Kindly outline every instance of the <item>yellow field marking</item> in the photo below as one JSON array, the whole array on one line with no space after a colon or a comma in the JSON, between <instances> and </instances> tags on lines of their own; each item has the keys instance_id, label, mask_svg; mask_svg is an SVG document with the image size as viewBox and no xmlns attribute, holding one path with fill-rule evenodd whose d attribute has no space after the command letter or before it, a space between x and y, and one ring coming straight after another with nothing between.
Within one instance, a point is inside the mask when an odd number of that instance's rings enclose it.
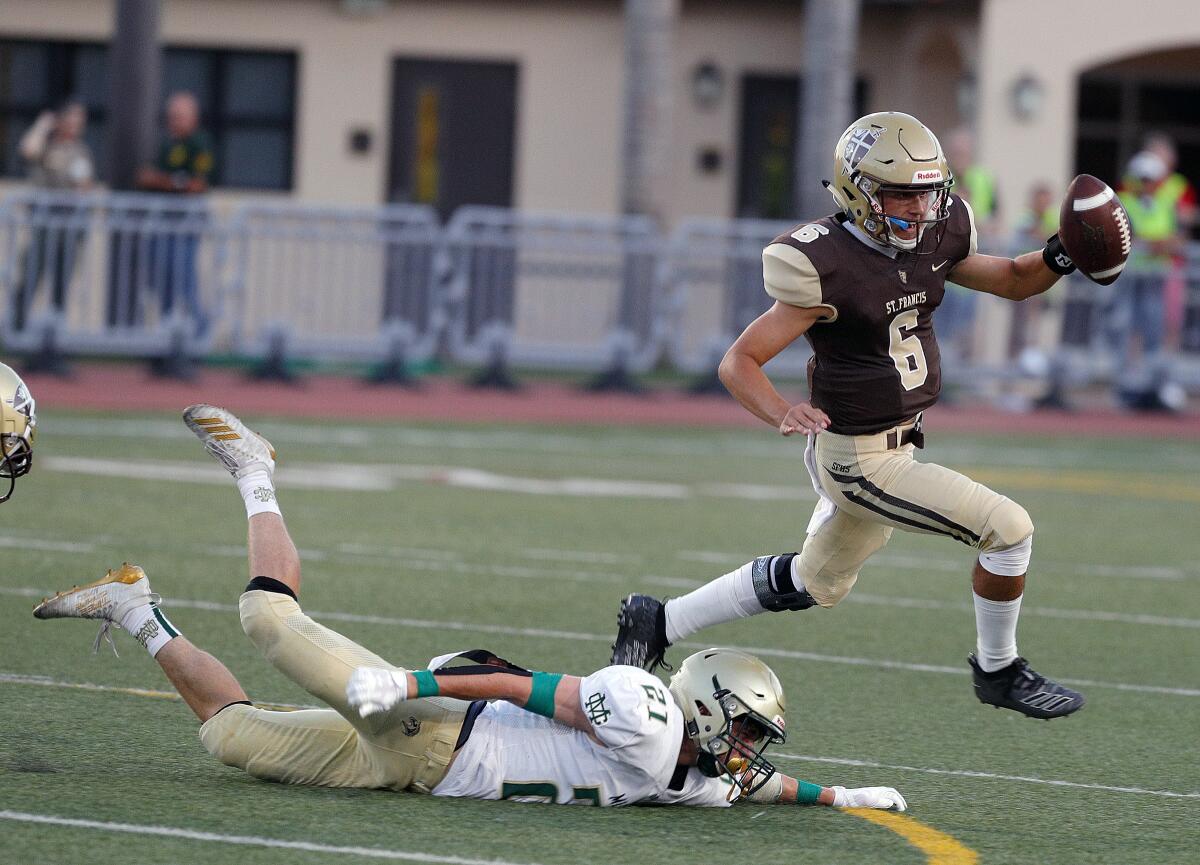
<instances>
[{"instance_id":1,"label":"yellow field marking","mask_svg":"<svg viewBox=\"0 0 1200 865\"><path fill-rule=\"evenodd\" d=\"M971 478L985 484L1002 485L1006 483L1029 489L1097 495L1116 495L1140 498L1195 503L1200 502L1200 490L1195 483L1177 482L1163 479L1147 480L1133 476L1102 472L1060 471L970 468L963 471Z\"/></svg>"},{"instance_id":2,"label":"yellow field marking","mask_svg":"<svg viewBox=\"0 0 1200 865\"><path fill-rule=\"evenodd\" d=\"M949 835L911 818L895 812L859 808L843 810L847 813L889 829L925 854L928 865L976 865L979 859L978 854Z\"/></svg>"}]
</instances>

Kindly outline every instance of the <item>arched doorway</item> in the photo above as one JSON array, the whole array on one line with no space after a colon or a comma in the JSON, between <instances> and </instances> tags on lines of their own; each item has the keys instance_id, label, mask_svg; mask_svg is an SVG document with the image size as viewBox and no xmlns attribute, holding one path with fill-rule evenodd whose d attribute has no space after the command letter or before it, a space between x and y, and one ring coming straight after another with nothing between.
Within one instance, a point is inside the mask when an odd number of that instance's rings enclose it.
<instances>
[{"instance_id":1,"label":"arched doorway","mask_svg":"<svg viewBox=\"0 0 1200 865\"><path fill-rule=\"evenodd\" d=\"M1121 179L1130 158L1139 150L1146 135L1152 132L1163 132L1175 141L1179 159L1177 170L1194 182L1200 179L1200 45L1136 55L1085 70L1078 80L1078 119L1075 149L1075 168L1077 173L1088 173L1114 181Z\"/></svg>"}]
</instances>

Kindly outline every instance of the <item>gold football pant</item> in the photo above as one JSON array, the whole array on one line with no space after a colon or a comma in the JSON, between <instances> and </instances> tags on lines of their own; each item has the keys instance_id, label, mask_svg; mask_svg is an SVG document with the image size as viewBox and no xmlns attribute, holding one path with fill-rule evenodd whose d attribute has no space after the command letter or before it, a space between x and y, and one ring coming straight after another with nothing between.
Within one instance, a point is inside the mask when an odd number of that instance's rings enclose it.
<instances>
[{"instance_id":1,"label":"gold football pant","mask_svg":"<svg viewBox=\"0 0 1200 865\"><path fill-rule=\"evenodd\" d=\"M836 514L809 536L798 559L797 572L809 592L820 606L833 606L850 591L864 562L888 542L894 529L945 536L987 552L1015 545L1033 533L1033 525L1024 507L957 472L939 465L915 461L913 444L890 445L901 441L914 424L910 422L877 434L852 436L823 432L816 436L816 459L821 486L837 506Z\"/></svg>"},{"instance_id":2,"label":"gold football pant","mask_svg":"<svg viewBox=\"0 0 1200 865\"><path fill-rule=\"evenodd\" d=\"M248 636L278 670L330 708L295 711L272 711L242 704L226 707L202 725L199 735L205 748L222 762L262 779L304 785L406 789L428 793L445 776L469 703L440 697L400 702L392 711L363 718L346 702L346 683L358 666L397 668L343 636L315 622L286 594L256 590L243 593L239 603L242 626Z\"/></svg>"}]
</instances>

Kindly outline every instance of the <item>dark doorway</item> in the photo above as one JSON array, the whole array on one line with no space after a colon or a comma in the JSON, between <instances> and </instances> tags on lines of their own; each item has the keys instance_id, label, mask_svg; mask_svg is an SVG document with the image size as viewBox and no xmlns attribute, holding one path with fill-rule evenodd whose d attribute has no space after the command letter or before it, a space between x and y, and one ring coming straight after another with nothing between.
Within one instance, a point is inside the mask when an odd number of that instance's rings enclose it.
<instances>
[{"instance_id":1,"label":"dark doorway","mask_svg":"<svg viewBox=\"0 0 1200 865\"><path fill-rule=\"evenodd\" d=\"M765 75L747 74L742 81L741 139L738 182L737 217L787 219L794 217L794 170L796 146L799 132L798 113L800 94L800 77L793 75ZM865 83L861 79L856 83L854 112L856 116L862 115L866 95Z\"/></svg>"},{"instance_id":2,"label":"dark doorway","mask_svg":"<svg viewBox=\"0 0 1200 865\"><path fill-rule=\"evenodd\" d=\"M396 58L393 67L393 103L388 201L431 204L444 219L462 204L512 205L517 72L516 64L449 60Z\"/></svg>"}]
</instances>

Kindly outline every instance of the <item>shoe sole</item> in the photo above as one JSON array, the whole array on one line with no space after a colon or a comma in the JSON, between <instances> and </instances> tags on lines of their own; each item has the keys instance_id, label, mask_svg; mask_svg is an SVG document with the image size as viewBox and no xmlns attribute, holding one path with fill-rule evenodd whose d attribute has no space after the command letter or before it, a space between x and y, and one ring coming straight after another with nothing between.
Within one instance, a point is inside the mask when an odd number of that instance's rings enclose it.
<instances>
[{"instance_id":1,"label":"shoe sole","mask_svg":"<svg viewBox=\"0 0 1200 865\"><path fill-rule=\"evenodd\" d=\"M276 452L269 440L245 426L243 422L229 411L218 407L205 404L200 404L187 407L183 413L183 420L190 430L204 443L206 450L235 473L241 466L230 466L226 458L220 451L220 446L217 442L247 441L252 436L265 446L272 461L276 461Z\"/></svg>"},{"instance_id":2,"label":"shoe sole","mask_svg":"<svg viewBox=\"0 0 1200 865\"><path fill-rule=\"evenodd\" d=\"M45 598L35 606L33 612L34 616L40 619L50 618L43 614L46 605L75 593L115 583L131 585L147 578L142 567L128 563L123 563L121 567L115 571L109 569L104 577L83 586L74 586L70 589L58 592L54 596Z\"/></svg>"}]
</instances>

